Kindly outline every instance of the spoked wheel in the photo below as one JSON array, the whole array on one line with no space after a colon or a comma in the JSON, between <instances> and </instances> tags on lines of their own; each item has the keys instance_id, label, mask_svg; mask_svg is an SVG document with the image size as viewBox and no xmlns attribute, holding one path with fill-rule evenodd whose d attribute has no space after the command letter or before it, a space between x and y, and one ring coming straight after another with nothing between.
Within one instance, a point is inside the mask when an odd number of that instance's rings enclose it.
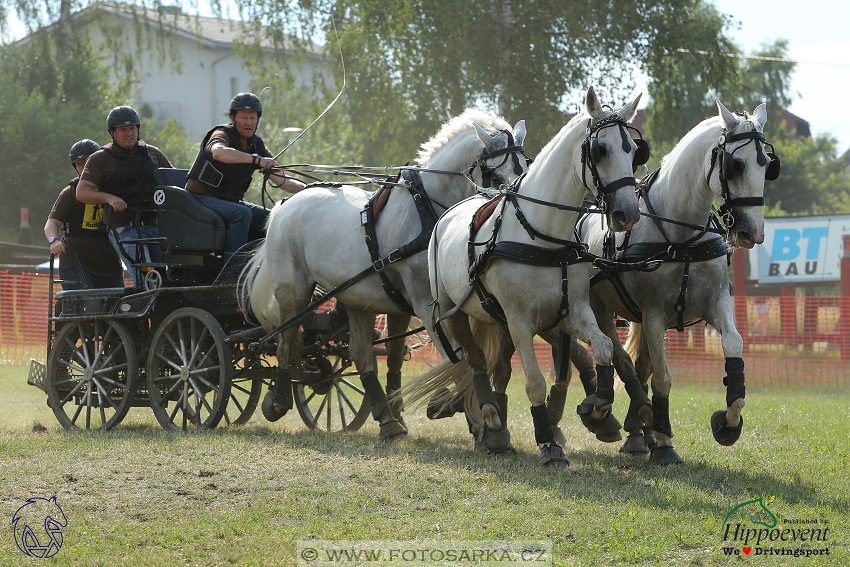
<instances>
[{"instance_id":1,"label":"spoked wheel","mask_svg":"<svg viewBox=\"0 0 850 567\"><path fill-rule=\"evenodd\" d=\"M49 356L46 374L46 386L49 404L57 418L64 428L69 430L90 429L110 430L122 421L131 406L137 379L138 366L136 349L124 324L111 320L67 322L57 334Z\"/></svg>"},{"instance_id":2,"label":"spoked wheel","mask_svg":"<svg viewBox=\"0 0 850 567\"><path fill-rule=\"evenodd\" d=\"M310 384L293 383L294 403L303 421L309 428L332 432L355 432L364 424L370 413L370 405L360 382L359 374L349 361L340 357L317 357L304 361L307 371L318 371L327 378L319 382Z\"/></svg>"},{"instance_id":3,"label":"spoked wheel","mask_svg":"<svg viewBox=\"0 0 850 567\"><path fill-rule=\"evenodd\" d=\"M201 309L191 307L179 309L168 315L155 332L148 358L146 372L151 408L162 427L171 430L185 431L189 429L203 430L215 427L223 416L230 392L230 377L232 373L232 360L223 329L216 319L209 313Z\"/></svg>"},{"instance_id":4,"label":"spoked wheel","mask_svg":"<svg viewBox=\"0 0 850 567\"><path fill-rule=\"evenodd\" d=\"M227 425L242 425L249 421L256 409L262 393L263 384L263 380L252 376L249 370L249 374L245 376L237 376L232 379L228 403L223 417ZM273 375L273 369L270 369L269 375Z\"/></svg>"}]
</instances>

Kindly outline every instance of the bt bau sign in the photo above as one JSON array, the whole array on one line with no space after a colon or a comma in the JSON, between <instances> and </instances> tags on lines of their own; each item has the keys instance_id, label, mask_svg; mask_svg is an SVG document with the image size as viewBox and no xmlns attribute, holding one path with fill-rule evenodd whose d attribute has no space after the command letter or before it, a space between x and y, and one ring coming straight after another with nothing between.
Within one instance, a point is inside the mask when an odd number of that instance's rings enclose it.
<instances>
[{"instance_id":1,"label":"bt bau sign","mask_svg":"<svg viewBox=\"0 0 850 567\"><path fill-rule=\"evenodd\" d=\"M751 279L757 279L759 283L794 283L840 281L840 262L843 251L842 236L850 234L850 215L833 216L765 219L765 243L750 250Z\"/></svg>"}]
</instances>

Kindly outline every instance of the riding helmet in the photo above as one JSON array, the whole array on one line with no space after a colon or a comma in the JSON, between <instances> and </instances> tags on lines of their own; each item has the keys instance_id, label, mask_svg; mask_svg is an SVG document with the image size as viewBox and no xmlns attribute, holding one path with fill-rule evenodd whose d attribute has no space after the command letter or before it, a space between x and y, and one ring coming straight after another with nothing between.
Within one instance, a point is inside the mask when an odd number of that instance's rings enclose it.
<instances>
[{"instance_id":1,"label":"riding helmet","mask_svg":"<svg viewBox=\"0 0 850 567\"><path fill-rule=\"evenodd\" d=\"M243 92L236 95L231 101L229 107L229 114L232 115L238 110L255 110L258 114L259 119L262 115L262 104L259 98L255 94L248 92Z\"/></svg>"},{"instance_id":2,"label":"riding helmet","mask_svg":"<svg viewBox=\"0 0 850 567\"><path fill-rule=\"evenodd\" d=\"M88 139L83 139L73 144L69 152L69 158L72 166L78 161L88 157L100 149L100 146L92 140Z\"/></svg>"},{"instance_id":3,"label":"riding helmet","mask_svg":"<svg viewBox=\"0 0 850 567\"><path fill-rule=\"evenodd\" d=\"M126 106L117 106L110 111L107 117L107 128L110 133L116 128L121 126L132 125L140 126L140 116L132 107L124 105Z\"/></svg>"}]
</instances>

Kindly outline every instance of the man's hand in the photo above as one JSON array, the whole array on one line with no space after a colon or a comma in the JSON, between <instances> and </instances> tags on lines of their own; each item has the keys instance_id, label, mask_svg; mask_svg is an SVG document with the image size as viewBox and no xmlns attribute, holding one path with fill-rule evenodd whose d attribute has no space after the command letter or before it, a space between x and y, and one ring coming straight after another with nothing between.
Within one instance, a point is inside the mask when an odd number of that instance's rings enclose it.
<instances>
[{"instance_id":1,"label":"man's hand","mask_svg":"<svg viewBox=\"0 0 850 567\"><path fill-rule=\"evenodd\" d=\"M66 250L64 243L60 240L55 240L50 246L50 252L57 256L64 253Z\"/></svg>"},{"instance_id":2,"label":"man's hand","mask_svg":"<svg viewBox=\"0 0 850 567\"><path fill-rule=\"evenodd\" d=\"M115 212L120 212L126 209L127 205L125 201L118 197L110 194L107 198L107 204L111 206Z\"/></svg>"}]
</instances>

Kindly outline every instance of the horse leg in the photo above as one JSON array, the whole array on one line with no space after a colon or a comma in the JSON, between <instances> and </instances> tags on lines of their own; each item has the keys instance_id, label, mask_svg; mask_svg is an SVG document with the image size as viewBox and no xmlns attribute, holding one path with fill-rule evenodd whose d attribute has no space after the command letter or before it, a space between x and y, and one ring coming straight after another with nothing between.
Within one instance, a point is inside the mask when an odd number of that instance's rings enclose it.
<instances>
[{"instance_id":1,"label":"horse leg","mask_svg":"<svg viewBox=\"0 0 850 567\"><path fill-rule=\"evenodd\" d=\"M619 452L631 454L650 454L645 434L651 423L645 423L633 412L631 403L624 427L629 434ZM631 323L629 340L635 342L637 349L633 352L635 369L642 389L647 395L649 390L649 381L652 371L649 354L646 349L646 343L640 341L641 327L640 323ZM653 421L655 418L655 413L653 413Z\"/></svg>"},{"instance_id":2,"label":"horse leg","mask_svg":"<svg viewBox=\"0 0 850 567\"><path fill-rule=\"evenodd\" d=\"M560 330L550 329L539 334L552 348L553 363L556 370L555 378L546 401L547 412L556 442L562 446L566 444L566 437L558 424L562 418L565 405L567 392L571 377L571 367L569 362L573 355L572 348L579 343ZM595 370L593 376L595 391ZM567 352L570 356L564 356Z\"/></svg>"},{"instance_id":3,"label":"horse leg","mask_svg":"<svg viewBox=\"0 0 850 567\"><path fill-rule=\"evenodd\" d=\"M614 351L613 358L614 365L630 399L627 421L631 418L629 425L633 428L639 423L643 425L646 439L646 444L650 446L656 444L650 428L653 418L653 408L647 392L639 381L633 362L621 344L617 331L613 311L597 298L591 304L601 329L612 341ZM618 430L615 434L604 438L597 436L601 441L618 441L622 438Z\"/></svg>"},{"instance_id":4,"label":"horse leg","mask_svg":"<svg viewBox=\"0 0 850 567\"><path fill-rule=\"evenodd\" d=\"M348 306L350 329L349 352L361 376L361 381L370 403L373 418L380 423L380 433L379 437L381 441L393 441L402 439L407 435L407 431L393 415L387 396L377 377L375 360L371 345L374 328L374 315L364 312L355 310Z\"/></svg>"},{"instance_id":5,"label":"horse leg","mask_svg":"<svg viewBox=\"0 0 850 567\"><path fill-rule=\"evenodd\" d=\"M546 397L546 386L545 379L538 365L534 351L533 339L535 335L533 331L515 323L510 328L512 338L526 375L526 393L532 405L531 411L535 433L535 440L540 451L539 464L544 466L567 467L569 462L561 446L556 442L545 403Z\"/></svg>"},{"instance_id":6,"label":"horse leg","mask_svg":"<svg viewBox=\"0 0 850 567\"><path fill-rule=\"evenodd\" d=\"M504 427L502 431L495 432L488 429L482 435L480 431L472 432L475 438L481 437L485 447L493 454L502 454L507 453L516 454L516 451L510 442L510 433L507 426L508 408L509 399L505 392L512 373L511 361L515 348L510 335L505 328L499 326L498 338L499 344L492 376L494 392L494 397L499 409L499 417ZM497 453L488 447L499 447Z\"/></svg>"},{"instance_id":7,"label":"horse leg","mask_svg":"<svg viewBox=\"0 0 850 567\"><path fill-rule=\"evenodd\" d=\"M387 395L393 415L406 431L407 428L401 414L404 409L403 398L397 393L401 388L401 371L406 351L405 338L399 338L386 343L387 351L386 361L387 365ZM389 337L404 333L410 324L411 316L404 315L387 315L387 333Z\"/></svg>"},{"instance_id":8,"label":"horse leg","mask_svg":"<svg viewBox=\"0 0 850 567\"><path fill-rule=\"evenodd\" d=\"M653 312L645 314L642 326L642 340L646 345L646 350L651 361L652 369L653 414L652 429L657 442L656 446L650 448L650 463L658 465L665 465L683 463L682 459L673 447L671 439L673 435L669 417L669 395L672 384L672 376L669 371L666 358L665 338L666 332L666 321L663 313Z\"/></svg>"},{"instance_id":9,"label":"horse leg","mask_svg":"<svg viewBox=\"0 0 850 567\"><path fill-rule=\"evenodd\" d=\"M714 301L714 308L705 318L707 322L720 332L725 359L726 377L722 380L727 389L726 402L727 410L718 410L711 417L712 432L716 441L721 445L730 446L736 442L741 434L743 426L743 420L741 413L745 404L745 383L743 353L743 341L734 324L732 298L727 294L722 294Z\"/></svg>"},{"instance_id":10,"label":"horse leg","mask_svg":"<svg viewBox=\"0 0 850 567\"><path fill-rule=\"evenodd\" d=\"M460 312L445 320L446 325L450 333L463 349L463 355L473 371L473 383L484 424L479 430L477 449L481 446L492 452L500 452L506 450L509 443L509 434L500 418L499 406L494 395L487 371L484 352L475 341L470 325L469 318L465 313ZM467 412L467 418L472 433L477 428ZM487 435L487 431L494 433L489 438L490 445L481 445Z\"/></svg>"},{"instance_id":11,"label":"horse leg","mask_svg":"<svg viewBox=\"0 0 850 567\"><path fill-rule=\"evenodd\" d=\"M571 310L569 316L561 321L561 330L592 345L597 363L596 368L596 386L594 394L589 394L577 408L577 412L586 428L596 435L601 441L610 442L621 439L619 432L621 426L612 413L614 391L613 340L600 330L593 312L588 303L570 300ZM576 277L569 280L578 282L575 288L582 284L586 286L589 278L580 279Z\"/></svg>"}]
</instances>

